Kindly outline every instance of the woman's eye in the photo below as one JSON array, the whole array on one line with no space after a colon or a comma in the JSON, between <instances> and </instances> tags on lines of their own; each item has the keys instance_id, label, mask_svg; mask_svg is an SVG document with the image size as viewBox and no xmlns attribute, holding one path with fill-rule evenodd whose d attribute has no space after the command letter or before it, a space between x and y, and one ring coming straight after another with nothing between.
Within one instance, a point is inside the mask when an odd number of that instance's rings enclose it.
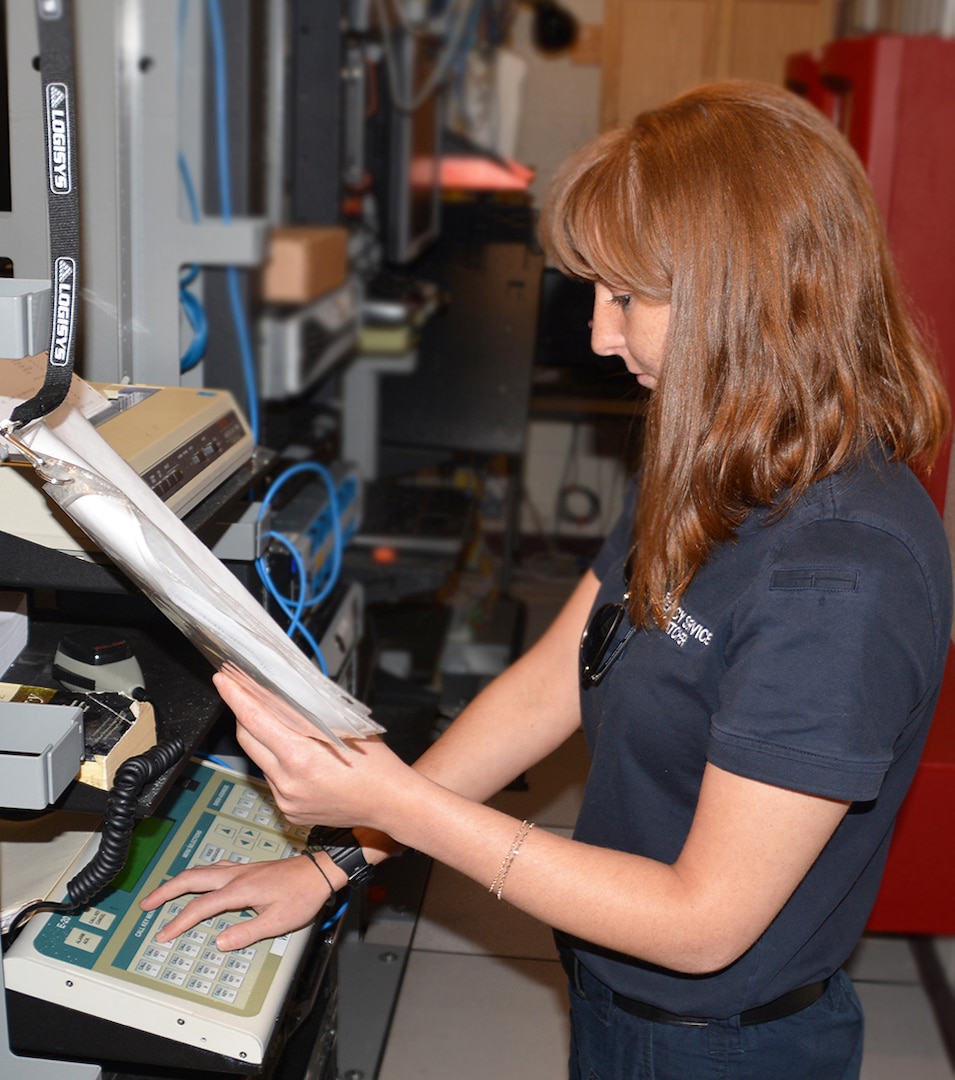
<instances>
[{"instance_id":1,"label":"woman's eye","mask_svg":"<svg viewBox=\"0 0 955 1080\"><path fill-rule=\"evenodd\" d=\"M618 294L611 296L609 301L610 303L622 308L627 308L631 298L630 294Z\"/></svg>"}]
</instances>

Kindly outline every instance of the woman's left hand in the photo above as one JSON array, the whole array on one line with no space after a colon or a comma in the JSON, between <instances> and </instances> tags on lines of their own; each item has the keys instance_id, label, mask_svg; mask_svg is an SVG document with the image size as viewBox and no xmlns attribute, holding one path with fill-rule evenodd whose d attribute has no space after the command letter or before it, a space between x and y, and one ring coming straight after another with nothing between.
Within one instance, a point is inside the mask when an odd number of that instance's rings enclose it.
<instances>
[{"instance_id":1,"label":"woman's left hand","mask_svg":"<svg viewBox=\"0 0 955 1080\"><path fill-rule=\"evenodd\" d=\"M214 676L215 687L236 716L238 741L244 751L261 769L273 793L278 809L293 823L344 826L366 825L387 831L388 823L385 796L399 791L403 783L413 779L414 773L377 737L348 741L348 749L344 750L318 737L309 737L291 728L273 715L229 676L219 673Z\"/></svg>"},{"instance_id":2,"label":"woman's left hand","mask_svg":"<svg viewBox=\"0 0 955 1080\"><path fill-rule=\"evenodd\" d=\"M209 865L199 865L186 870L164 883L139 901L143 910L154 910L169 901L192 893L196 895L156 933L156 941L161 944L168 943L186 931L225 912L255 911L254 918L244 918L222 930L216 937L216 946L222 951L241 949L266 938L280 936L306 926L313 921L329 899L328 883L305 856L279 860L242 864L224 861Z\"/></svg>"}]
</instances>

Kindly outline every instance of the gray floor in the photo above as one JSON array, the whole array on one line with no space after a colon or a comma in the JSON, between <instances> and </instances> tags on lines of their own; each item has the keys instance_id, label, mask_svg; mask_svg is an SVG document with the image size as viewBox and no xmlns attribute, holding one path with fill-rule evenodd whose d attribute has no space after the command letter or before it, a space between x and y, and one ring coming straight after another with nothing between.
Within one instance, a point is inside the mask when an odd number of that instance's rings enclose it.
<instances>
[{"instance_id":1,"label":"gray floor","mask_svg":"<svg viewBox=\"0 0 955 1080\"><path fill-rule=\"evenodd\" d=\"M406 912L371 925L361 948L365 964L377 965L377 984L384 997L400 983L392 1016L384 1009L380 1049L372 1049L373 1034L351 1030L347 1015L343 1019L344 1053L340 1059L340 1076L350 1080L485 1080L489 1076L512 1080L557 1080L566 1074L567 1021L564 982L548 929L446 868L431 867L417 918ZM929 997L922 985L911 949L905 939L868 937L854 956L851 970L868 1017L863 1080L953 1080L953 1073ZM527 792L505 792L495 801L501 808L558 832L571 828L587 763L581 740L573 740L550 761L529 773ZM567 578L550 581L519 576L513 589L528 603L530 641L567 591ZM955 975L955 938L937 942L937 953L950 983ZM361 991L348 982L357 965L347 961L343 995L348 1013Z\"/></svg>"}]
</instances>

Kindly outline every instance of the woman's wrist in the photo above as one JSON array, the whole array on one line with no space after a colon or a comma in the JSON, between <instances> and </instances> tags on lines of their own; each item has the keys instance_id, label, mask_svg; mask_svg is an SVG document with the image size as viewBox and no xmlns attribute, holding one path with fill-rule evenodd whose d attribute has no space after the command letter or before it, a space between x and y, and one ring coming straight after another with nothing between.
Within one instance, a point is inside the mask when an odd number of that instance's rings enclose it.
<instances>
[{"instance_id":1,"label":"woman's wrist","mask_svg":"<svg viewBox=\"0 0 955 1080\"><path fill-rule=\"evenodd\" d=\"M333 906L340 890L347 885L347 879L326 854L321 852L314 853L306 849L298 853L303 857L307 858L324 881L329 894L323 906ZM345 879L336 885L336 881L340 877Z\"/></svg>"},{"instance_id":2,"label":"woman's wrist","mask_svg":"<svg viewBox=\"0 0 955 1080\"><path fill-rule=\"evenodd\" d=\"M372 866L376 866L404 850L404 846L400 844L387 834L375 829L362 827L357 827L352 830L362 850L365 860Z\"/></svg>"},{"instance_id":3,"label":"woman's wrist","mask_svg":"<svg viewBox=\"0 0 955 1080\"><path fill-rule=\"evenodd\" d=\"M385 833L369 828L356 827L353 832L361 848L365 859L370 866L376 866L405 849ZM341 868L337 866L328 854L320 849L313 851L305 849L299 853L311 861L315 869L324 880L330 896L325 904L331 905L337 897L338 893L348 885L347 876Z\"/></svg>"}]
</instances>

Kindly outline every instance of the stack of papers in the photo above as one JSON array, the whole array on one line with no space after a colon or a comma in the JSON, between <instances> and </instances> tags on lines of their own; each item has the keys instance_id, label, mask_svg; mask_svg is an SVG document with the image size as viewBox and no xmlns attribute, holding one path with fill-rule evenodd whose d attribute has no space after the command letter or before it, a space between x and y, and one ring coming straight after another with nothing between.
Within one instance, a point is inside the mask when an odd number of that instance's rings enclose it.
<instances>
[{"instance_id":1,"label":"stack of papers","mask_svg":"<svg viewBox=\"0 0 955 1080\"><path fill-rule=\"evenodd\" d=\"M84 847L94 839L96 832L90 825L98 826L100 820L85 814L54 812L38 818L23 820L0 820L0 929L5 933L14 918L22 908L33 902L49 898L55 884Z\"/></svg>"}]
</instances>

